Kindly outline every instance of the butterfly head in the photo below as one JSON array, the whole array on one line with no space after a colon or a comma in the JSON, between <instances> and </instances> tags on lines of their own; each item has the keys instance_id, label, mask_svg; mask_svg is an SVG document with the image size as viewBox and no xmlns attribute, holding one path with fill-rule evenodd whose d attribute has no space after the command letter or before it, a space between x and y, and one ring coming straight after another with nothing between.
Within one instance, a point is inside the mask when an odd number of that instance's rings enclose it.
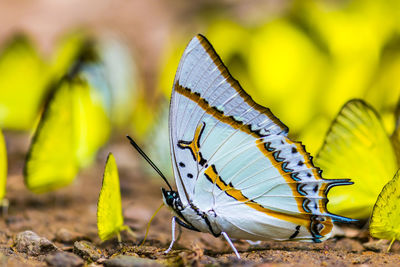
<instances>
[{"instance_id":1,"label":"butterfly head","mask_svg":"<svg viewBox=\"0 0 400 267\"><path fill-rule=\"evenodd\" d=\"M181 201L179 195L176 191L169 191L163 188L162 189L163 200L166 205L174 210L178 210L179 211L183 210L182 202Z\"/></svg>"}]
</instances>

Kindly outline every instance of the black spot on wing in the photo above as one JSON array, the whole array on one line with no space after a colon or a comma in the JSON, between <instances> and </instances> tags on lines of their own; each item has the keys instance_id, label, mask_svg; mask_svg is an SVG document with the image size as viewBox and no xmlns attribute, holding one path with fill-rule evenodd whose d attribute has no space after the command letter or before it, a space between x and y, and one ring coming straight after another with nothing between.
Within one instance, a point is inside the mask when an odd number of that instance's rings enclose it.
<instances>
[{"instance_id":1,"label":"black spot on wing","mask_svg":"<svg viewBox=\"0 0 400 267\"><path fill-rule=\"evenodd\" d=\"M200 158L199 163L202 167L203 166L206 164L207 160L204 159L201 152L199 152L199 156Z\"/></svg>"},{"instance_id":2,"label":"black spot on wing","mask_svg":"<svg viewBox=\"0 0 400 267\"><path fill-rule=\"evenodd\" d=\"M316 186L313 188L313 190L316 194L318 191L318 187L319 189L318 185L314 185Z\"/></svg>"},{"instance_id":3,"label":"black spot on wing","mask_svg":"<svg viewBox=\"0 0 400 267\"><path fill-rule=\"evenodd\" d=\"M297 227L296 225L295 231L289 238L289 239L293 239L299 234L301 226L299 224Z\"/></svg>"}]
</instances>

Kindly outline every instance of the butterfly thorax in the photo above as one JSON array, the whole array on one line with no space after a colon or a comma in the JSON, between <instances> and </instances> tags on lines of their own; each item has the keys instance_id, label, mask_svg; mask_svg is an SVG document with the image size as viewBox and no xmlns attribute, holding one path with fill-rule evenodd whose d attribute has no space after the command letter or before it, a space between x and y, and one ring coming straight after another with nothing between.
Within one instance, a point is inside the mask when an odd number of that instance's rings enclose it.
<instances>
[{"instance_id":1,"label":"butterfly thorax","mask_svg":"<svg viewBox=\"0 0 400 267\"><path fill-rule=\"evenodd\" d=\"M169 191L162 188L163 200L166 206L170 208L175 212L179 214L184 208L180 199L179 194L175 191Z\"/></svg>"},{"instance_id":2,"label":"butterfly thorax","mask_svg":"<svg viewBox=\"0 0 400 267\"><path fill-rule=\"evenodd\" d=\"M179 224L187 228L192 230L211 233L215 236L220 236L221 230L217 226L215 222L216 215L213 210L206 212L201 211L198 207L191 202L187 205L183 204L177 191L168 191L162 188L163 200L166 206L172 210L172 211L180 221L178 221Z\"/></svg>"}]
</instances>

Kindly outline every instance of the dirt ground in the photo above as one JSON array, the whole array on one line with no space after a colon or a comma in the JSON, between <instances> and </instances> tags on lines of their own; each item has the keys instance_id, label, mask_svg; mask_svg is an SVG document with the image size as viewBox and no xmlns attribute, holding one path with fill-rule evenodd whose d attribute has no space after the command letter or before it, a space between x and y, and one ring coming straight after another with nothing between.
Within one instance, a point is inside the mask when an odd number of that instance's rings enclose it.
<instances>
[{"instance_id":1,"label":"dirt ground","mask_svg":"<svg viewBox=\"0 0 400 267\"><path fill-rule=\"evenodd\" d=\"M76 240L87 240L93 243L101 254L101 259L93 263L85 262L91 266L102 266L104 260L117 255L131 255L154 260L158 263L173 266L187 265L242 266L346 266L354 265L371 266L400 266L400 245L395 243L390 253L385 252L386 244L374 244L367 246L371 240L365 230L347 226L338 231L338 236L320 244L312 244L296 242L266 242L253 246L243 241L234 242L243 259L237 260L226 241L207 234L198 233L183 229L179 241L172 252L166 255L162 252L168 247L171 236L171 213L165 208L156 216L150 228L150 234L144 246L138 246L143 239L146 226L153 212L158 208L162 201L160 189L163 185L160 179L145 176L138 165L138 157L124 137L118 138L102 150L95 165L81 173L72 185L53 193L36 195L28 191L23 184L22 170L25 151L29 142L28 135L18 135L6 132L5 136L9 150L9 160L10 164L7 197L10 203L8 212L0 220L0 262L9 266L46 266L46 255L32 256L19 252L13 244L16 234L25 230L31 230L53 242L62 251L73 252L73 243L58 240L59 232L66 231L72 233ZM123 244L119 246L116 239L101 243L97 235L96 218L96 207L106 156L109 151L114 153L119 168L125 223L131 227L137 236L134 238L127 234L122 235ZM382 252L376 251L382 248Z\"/></svg>"}]
</instances>

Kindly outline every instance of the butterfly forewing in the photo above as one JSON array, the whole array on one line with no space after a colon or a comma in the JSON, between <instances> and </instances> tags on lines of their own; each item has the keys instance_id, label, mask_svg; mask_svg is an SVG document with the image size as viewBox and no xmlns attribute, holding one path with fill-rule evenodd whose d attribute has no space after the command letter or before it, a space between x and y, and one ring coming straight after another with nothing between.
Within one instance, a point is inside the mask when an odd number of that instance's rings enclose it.
<instances>
[{"instance_id":1,"label":"butterfly forewing","mask_svg":"<svg viewBox=\"0 0 400 267\"><path fill-rule=\"evenodd\" d=\"M185 51L180 62L174 83L174 88L171 99L170 124L171 144L176 144L182 140L191 140L199 122L203 121L207 116L205 115L217 116L224 121L217 121L218 127L226 128L227 124L234 124L235 128L241 127L245 130L259 131L264 133L279 133L286 132L287 128L267 109L256 104L244 91L240 89L239 84L230 75L211 46L205 38L200 35L192 39ZM189 156L186 161L189 165L185 169L195 173L185 173L182 178L187 180L185 185L186 189L193 193L193 187L194 181L186 179L187 174L195 175L198 170L196 162L188 163ZM172 147L173 155L176 148L177 147ZM179 190L180 186L180 181L177 181ZM224 134L229 135L228 129ZM186 155L180 155L186 159ZM218 140L213 139L216 144ZM223 135L219 138L223 140ZM175 166L179 162L175 162Z\"/></svg>"}]
</instances>

